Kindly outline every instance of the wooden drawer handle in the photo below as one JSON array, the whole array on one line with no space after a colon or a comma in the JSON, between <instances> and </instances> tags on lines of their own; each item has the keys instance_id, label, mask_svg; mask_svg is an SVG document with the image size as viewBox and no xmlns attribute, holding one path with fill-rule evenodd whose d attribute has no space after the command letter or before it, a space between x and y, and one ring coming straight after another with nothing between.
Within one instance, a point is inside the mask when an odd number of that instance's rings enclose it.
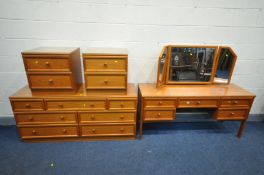
<instances>
[{"instance_id":1,"label":"wooden drawer handle","mask_svg":"<svg viewBox=\"0 0 264 175\"><path fill-rule=\"evenodd\" d=\"M32 130L32 134L36 135L37 134L36 130Z\"/></svg>"},{"instance_id":2,"label":"wooden drawer handle","mask_svg":"<svg viewBox=\"0 0 264 175\"><path fill-rule=\"evenodd\" d=\"M159 113L158 112L157 117L160 117L161 115L161 113Z\"/></svg>"},{"instance_id":3,"label":"wooden drawer handle","mask_svg":"<svg viewBox=\"0 0 264 175\"><path fill-rule=\"evenodd\" d=\"M48 66L51 64L49 62L45 62L45 65Z\"/></svg>"},{"instance_id":4,"label":"wooden drawer handle","mask_svg":"<svg viewBox=\"0 0 264 175\"><path fill-rule=\"evenodd\" d=\"M164 103L161 101L159 101L159 105L162 105Z\"/></svg>"},{"instance_id":5,"label":"wooden drawer handle","mask_svg":"<svg viewBox=\"0 0 264 175\"><path fill-rule=\"evenodd\" d=\"M119 119L123 120L124 119L124 115L123 115L119 117L121 118Z\"/></svg>"},{"instance_id":6,"label":"wooden drawer handle","mask_svg":"<svg viewBox=\"0 0 264 175\"><path fill-rule=\"evenodd\" d=\"M61 108L63 108L63 104L61 104L57 105Z\"/></svg>"},{"instance_id":7,"label":"wooden drawer handle","mask_svg":"<svg viewBox=\"0 0 264 175\"><path fill-rule=\"evenodd\" d=\"M91 115L91 119L94 120L95 118L95 116L93 115Z\"/></svg>"},{"instance_id":8,"label":"wooden drawer handle","mask_svg":"<svg viewBox=\"0 0 264 175\"><path fill-rule=\"evenodd\" d=\"M53 83L53 79L50 79L48 80L51 85Z\"/></svg>"},{"instance_id":9,"label":"wooden drawer handle","mask_svg":"<svg viewBox=\"0 0 264 175\"><path fill-rule=\"evenodd\" d=\"M189 101L186 102L187 106L188 105L192 103Z\"/></svg>"},{"instance_id":10,"label":"wooden drawer handle","mask_svg":"<svg viewBox=\"0 0 264 175\"><path fill-rule=\"evenodd\" d=\"M123 108L124 106L124 104L120 104L120 107Z\"/></svg>"},{"instance_id":11,"label":"wooden drawer handle","mask_svg":"<svg viewBox=\"0 0 264 175\"><path fill-rule=\"evenodd\" d=\"M94 104L90 104L90 107L94 108L92 107L96 106Z\"/></svg>"},{"instance_id":12,"label":"wooden drawer handle","mask_svg":"<svg viewBox=\"0 0 264 175\"><path fill-rule=\"evenodd\" d=\"M233 104L238 104L238 101L234 101Z\"/></svg>"},{"instance_id":13,"label":"wooden drawer handle","mask_svg":"<svg viewBox=\"0 0 264 175\"><path fill-rule=\"evenodd\" d=\"M197 106L198 105L202 103L199 101L196 102Z\"/></svg>"},{"instance_id":14,"label":"wooden drawer handle","mask_svg":"<svg viewBox=\"0 0 264 175\"><path fill-rule=\"evenodd\" d=\"M109 65L106 63L104 63L104 67L107 67Z\"/></svg>"},{"instance_id":15,"label":"wooden drawer handle","mask_svg":"<svg viewBox=\"0 0 264 175\"><path fill-rule=\"evenodd\" d=\"M27 108L30 108L32 106L29 104L25 104L26 109Z\"/></svg>"},{"instance_id":16,"label":"wooden drawer handle","mask_svg":"<svg viewBox=\"0 0 264 175\"><path fill-rule=\"evenodd\" d=\"M231 111L230 115L234 115L236 113L232 112Z\"/></svg>"},{"instance_id":17,"label":"wooden drawer handle","mask_svg":"<svg viewBox=\"0 0 264 175\"><path fill-rule=\"evenodd\" d=\"M33 121L33 117L31 116L29 117L28 118L29 121Z\"/></svg>"},{"instance_id":18,"label":"wooden drawer handle","mask_svg":"<svg viewBox=\"0 0 264 175\"><path fill-rule=\"evenodd\" d=\"M65 119L64 116L60 116L60 119L63 120Z\"/></svg>"},{"instance_id":19,"label":"wooden drawer handle","mask_svg":"<svg viewBox=\"0 0 264 175\"><path fill-rule=\"evenodd\" d=\"M67 130L65 129L62 130L63 133L67 133Z\"/></svg>"},{"instance_id":20,"label":"wooden drawer handle","mask_svg":"<svg viewBox=\"0 0 264 175\"><path fill-rule=\"evenodd\" d=\"M108 84L108 80L104 80L104 83L107 84Z\"/></svg>"},{"instance_id":21,"label":"wooden drawer handle","mask_svg":"<svg viewBox=\"0 0 264 175\"><path fill-rule=\"evenodd\" d=\"M120 128L120 132L124 132L124 128Z\"/></svg>"},{"instance_id":22,"label":"wooden drawer handle","mask_svg":"<svg viewBox=\"0 0 264 175\"><path fill-rule=\"evenodd\" d=\"M95 133L96 131L96 129L92 129L92 133Z\"/></svg>"},{"instance_id":23,"label":"wooden drawer handle","mask_svg":"<svg viewBox=\"0 0 264 175\"><path fill-rule=\"evenodd\" d=\"M38 64L39 62L40 61L35 61L35 64Z\"/></svg>"}]
</instances>

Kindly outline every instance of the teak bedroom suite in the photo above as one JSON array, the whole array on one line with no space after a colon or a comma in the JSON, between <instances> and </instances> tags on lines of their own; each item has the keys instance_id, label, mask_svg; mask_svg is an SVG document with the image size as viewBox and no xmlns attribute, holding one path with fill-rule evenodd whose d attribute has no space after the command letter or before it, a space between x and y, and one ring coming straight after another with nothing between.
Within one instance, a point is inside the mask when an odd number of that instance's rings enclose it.
<instances>
[{"instance_id":1,"label":"teak bedroom suite","mask_svg":"<svg viewBox=\"0 0 264 175\"><path fill-rule=\"evenodd\" d=\"M110 140L135 139L137 134L137 122L139 126L139 138L142 138L144 123L149 122L175 121L177 109L200 108L213 110L213 118L218 121L233 120L241 122L237 135L241 138L255 95L234 84L230 83L237 56L230 47L215 46L169 45L163 48L159 58L156 84L139 84L137 89L134 84L127 83L128 71L128 53L126 49L102 48L89 48L83 51L81 61L79 48L69 48L43 47L21 52L29 84L11 95L10 99L20 137L24 141L36 142L43 141L67 141L90 140Z\"/></svg>"}]
</instances>

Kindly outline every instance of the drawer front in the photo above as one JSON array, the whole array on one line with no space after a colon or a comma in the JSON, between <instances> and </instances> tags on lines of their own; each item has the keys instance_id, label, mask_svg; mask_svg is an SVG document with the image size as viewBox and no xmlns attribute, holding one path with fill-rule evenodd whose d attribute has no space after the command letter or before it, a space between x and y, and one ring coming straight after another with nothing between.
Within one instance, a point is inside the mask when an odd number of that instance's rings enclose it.
<instances>
[{"instance_id":1,"label":"drawer front","mask_svg":"<svg viewBox=\"0 0 264 175\"><path fill-rule=\"evenodd\" d=\"M24 58L27 71L70 71L69 60L65 58L29 58Z\"/></svg>"},{"instance_id":2,"label":"drawer front","mask_svg":"<svg viewBox=\"0 0 264 175\"><path fill-rule=\"evenodd\" d=\"M85 123L102 122L135 122L135 112L95 112L87 113L83 112L85 113L79 113L79 119L80 123Z\"/></svg>"},{"instance_id":3,"label":"drawer front","mask_svg":"<svg viewBox=\"0 0 264 175\"><path fill-rule=\"evenodd\" d=\"M61 89L73 89L72 81L72 77L71 74L52 75L48 74L28 74L29 81L32 89L52 89L56 88Z\"/></svg>"},{"instance_id":4,"label":"drawer front","mask_svg":"<svg viewBox=\"0 0 264 175\"><path fill-rule=\"evenodd\" d=\"M49 124L59 123L63 123L72 124L77 123L76 116L76 114L74 113L16 113L15 115L16 121L18 125L29 124L46 124L51 123Z\"/></svg>"},{"instance_id":5,"label":"drawer front","mask_svg":"<svg viewBox=\"0 0 264 175\"><path fill-rule=\"evenodd\" d=\"M175 104L175 100L158 100L154 99L156 100L145 100L145 104L143 105L147 108L158 107L176 107Z\"/></svg>"},{"instance_id":6,"label":"drawer front","mask_svg":"<svg viewBox=\"0 0 264 175\"><path fill-rule=\"evenodd\" d=\"M44 138L61 137L77 137L78 135L78 131L77 126L43 126L41 127L19 127L19 131L22 139L39 138Z\"/></svg>"},{"instance_id":7,"label":"drawer front","mask_svg":"<svg viewBox=\"0 0 264 175\"><path fill-rule=\"evenodd\" d=\"M247 110L245 109L235 109L237 110L231 109L229 110L221 109L217 111L216 114L215 118L221 120L221 119L224 120L233 120L246 119L247 117Z\"/></svg>"},{"instance_id":8,"label":"drawer front","mask_svg":"<svg viewBox=\"0 0 264 175\"><path fill-rule=\"evenodd\" d=\"M173 110L163 110L165 111L159 110L145 110L144 113L144 121L161 121L174 120L175 118L175 111Z\"/></svg>"},{"instance_id":9,"label":"drawer front","mask_svg":"<svg viewBox=\"0 0 264 175\"><path fill-rule=\"evenodd\" d=\"M81 100L73 101L75 100L63 101L51 101L47 100L47 110L101 110L105 109L105 100Z\"/></svg>"},{"instance_id":10,"label":"drawer front","mask_svg":"<svg viewBox=\"0 0 264 175\"><path fill-rule=\"evenodd\" d=\"M110 110L121 109L136 109L136 101L134 100L109 100L109 108Z\"/></svg>"},{"instance_id":11,"label":"drawer front","mask_svg":"<svg viewBox=\"0 0 264 175\"><path fill-rule=\"evenodd\" d=\"M81 126L81 135L84 136L119 136L123 135L128 136L133 136L135 132L135 125L95 125L91 126Z\"/></svg>"},{"instance_id":12,"label":"drawer front","mask_svg":"<svg viewBox=\"0 0 264 175\"><path fill-rule=\"evenodd\" d=\"M14 111L40 111L44 110L44 105L42 100L36 100L32 101L11 101L12 105Z\"/></svg>"},{"instance_id":13,"label":"drawer front","mask_svg":"<svg viewBox=\"0 0 264 175\"><path fill-rule=\"evenodd\" d=\"M90 59L85 59L85 71L124 71L125 73L126 69L126 59L124 58L88 58Z\"/></svg>"},{"instance_id":14,"label":"drawer front","mask_svg":"<svg viewBox=\"0 0 264 175\"><path fill-rule=\"evenodd\" d=\"M107 74L101 75L89 74L85 74L86 88L89 89L125 89L126 87L126 75L105 75Z\"/></svg>"},{"instance_id":15,"label":"drawer front","mask_svg":"<svg viewBox=\"0 0 264 175\"><path fill-rule=\"evenodd\" d=\"M178 107L181 108L216 108L218 103L218 100L216 99L179 99L179 102Z\"/></svg>"},{"instance_id":16,"label":"drawer front","mask_svg":"<svg viewBox=\"0 0 264 175\"><path fill-rule=\"evenodd\" d=\"M248 99L225 99L221 101L221 107L225 107L236 106L243 106L248 107L250 104L250 100Z\"/></svg>"}]
</instances>

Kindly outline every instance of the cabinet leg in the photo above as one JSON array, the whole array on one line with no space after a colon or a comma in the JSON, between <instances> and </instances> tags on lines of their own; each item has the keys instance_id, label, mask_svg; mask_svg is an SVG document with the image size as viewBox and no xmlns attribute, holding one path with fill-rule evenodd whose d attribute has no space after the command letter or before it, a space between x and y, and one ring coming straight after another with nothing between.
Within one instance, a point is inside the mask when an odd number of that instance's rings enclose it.
<instances>
[{"instance_id":1,"label":"cabinet leg","mask_svg":"<svg viewBox=\"0 0 264 175\"><path fill-rule=\"evenodd\" d=\"M239 129L237 135L238 138L242 138L240 137L242 136L245 125L246 121L244 120L242 121L241 121Z\"/></svg>"}]
</instances>

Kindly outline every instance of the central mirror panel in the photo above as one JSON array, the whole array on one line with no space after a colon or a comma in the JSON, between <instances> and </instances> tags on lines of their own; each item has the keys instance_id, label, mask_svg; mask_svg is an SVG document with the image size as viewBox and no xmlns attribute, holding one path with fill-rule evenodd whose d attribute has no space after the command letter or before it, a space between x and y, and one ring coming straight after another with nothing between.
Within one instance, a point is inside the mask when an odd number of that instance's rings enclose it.
<instances>
[{"instance_id":1,"label":"central mirror panel","mask_svg":"<svg viewBox=\"0 0 264 175\"><path fill-rule=\"evenodd\" d=\"M174 82L181 82L185 83L192 82L198 82L196 83L203 82L210 82L212 77L213 66L215 61L215 58L217 47L181 47L173 46L172 48L171 46L170 62L168 76L168 82L174 84Z\"/></svg>"}]
</instances>

